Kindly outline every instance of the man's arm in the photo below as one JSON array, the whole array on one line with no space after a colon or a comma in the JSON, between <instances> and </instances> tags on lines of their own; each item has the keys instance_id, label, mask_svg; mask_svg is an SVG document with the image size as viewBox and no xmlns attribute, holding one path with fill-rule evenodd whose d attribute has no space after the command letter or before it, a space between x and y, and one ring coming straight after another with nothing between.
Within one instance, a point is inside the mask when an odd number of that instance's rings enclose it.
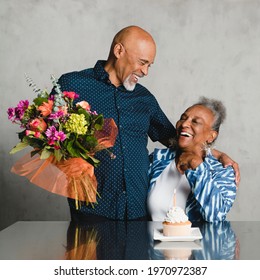
<instances>
[{"instance_id":1,"label":"man's arm","mask_svg":"<svg viewBox=\"0 0 260 280\"><path fill-rule=\"evenodd\" d=\"M219 160L219 162L221 162L224 167L231 166L232 166L235 172L235 180L237 185L239 185L240 181L240 172L238 163L233 160L226 154L222 152L215 149L213 149L212 152L213 156Z\"/></svg>"},{"instance_id":2,"label":"man's arm","mask_svg":"<svg viewBox=\"0 0 260 280\"><path fill-rule=\"evenodd\" d=\"M177 163L177 169L178 169L180 173L184 173L186 169L194 169L204 160L194 152L195 153L187 152L186 152L181 154ZM238 185L240 181L240 172L238 164L234 161L227 155L224 153L214 149L211 151L213 155L218 161L222 163L223 167L225 167L232 166L234 170L235 174L235 179L236 185Z\"/></svg>"}]
</instances>

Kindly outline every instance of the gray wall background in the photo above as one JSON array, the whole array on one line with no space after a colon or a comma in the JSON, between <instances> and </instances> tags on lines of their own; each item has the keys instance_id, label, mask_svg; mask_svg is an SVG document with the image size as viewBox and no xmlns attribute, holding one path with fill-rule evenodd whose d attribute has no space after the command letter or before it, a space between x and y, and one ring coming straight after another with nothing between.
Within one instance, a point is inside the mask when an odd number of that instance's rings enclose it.
<instances>
[{"instance_id":1,"label":"gray wall background","mask_svg":"<svg viewBox=\"0 0 260 280\"><path fill-rule=\"evenodd\" d=\"M0 174L0 230L18 220L69 220L69 210L66 199L47 192L31 184L24 178L10 173L11 165L25 153L22 152L10 156L9 151L18 141L16 134L20 128L8 121L6 112L8 107L15 106L21 98L32 101L35 95L24 80L24 73L28 74L40 88L51 89L50 74L54 74L57 78L64 72L92 67L98 59L106 59L112 38L117 31L128 25L138 25L151 32L156 41L158 49L155 63L150 70L150 75L140 81L155 95L165 112L174 124L182 112L201 95L220 98L227 107L228 115L216 145L218 149L226 152L239 163L242 177L236 201L228 216L229 220L237 221L248 220L260 220L258 172L260 160L259 143L260 60L260 0L108 0L42 0L0 0L0 117L1 121L0 154L1 165ZM149 143L149 151L160 145L154 143Z\"/></svg>"}]
</instances>

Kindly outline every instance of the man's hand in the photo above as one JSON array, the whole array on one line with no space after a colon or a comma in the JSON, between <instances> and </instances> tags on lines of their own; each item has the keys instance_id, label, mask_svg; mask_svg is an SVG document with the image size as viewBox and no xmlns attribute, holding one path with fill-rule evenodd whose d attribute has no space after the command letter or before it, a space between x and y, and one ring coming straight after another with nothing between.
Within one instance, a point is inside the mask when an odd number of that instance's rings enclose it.
<instances>
[{"instance_id":1,"label":"man's hand","mask_svg":"<svg viewBox=\"0 0 260 280\"><path fill-rule=\"evenodd\" d=\"M183 152L179 157L177 161L177 162L176 166L178 170L182 175L188 169L194 169L198 166L203 162L203 158L197 154L190 152Z\"/></svg>"},{"instance_id":2,"label":"man's hand","mask_svg":"<svg viewBox=\"0 0 260 280\"><path fill-rule=\"evenodd\" d=\"M235 174L235 181L237 186L239 185L240 181L240 172L238 163L237 163L230 158L229 156L224 153L214 149L213 148L212 152L215 157L221 162L224 167L231 166L233 167Z\"/></svg>"},{"instance_id":3,"label":"man's hand","mask_svg":"<svg viewBox=\"0 0 260 280\"><path fill-rule=\"evenodd\" d=\"M218 159L222 164L224 167L231 166L233 167L235 174L235 179L237 186L239 185L240 181L240 172L238 163L232 160L229 156L224 153L221 153Z\"/></svg>"},{"instance_id":4,"label":"man's hand","mask_svg":"<svg viewBox=\"0 0 260 280\"><path fill-rule=\"evenodd\" d=\"M203 162L203 158L196 153L188 152L183 152L180 156L176 165L177 168L182 175L187 169L194 169L200 164ZM224 167L232 166L234 170L235 174L235 181L237 186L239 185L240 181L240 172L238 163L233 160L227 155L224 153L214 149L215 150L212 150L213 155L221 162Z\"/></svg>"}]
</instances>

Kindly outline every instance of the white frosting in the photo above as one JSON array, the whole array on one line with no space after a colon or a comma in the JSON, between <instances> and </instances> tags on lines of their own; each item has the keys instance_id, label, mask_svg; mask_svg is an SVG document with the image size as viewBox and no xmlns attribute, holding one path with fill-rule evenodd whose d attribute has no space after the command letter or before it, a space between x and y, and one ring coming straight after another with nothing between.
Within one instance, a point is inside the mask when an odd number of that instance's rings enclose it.
<instances>
[{"instance_id":1,"label":"white frosting","mask_svg":"<svg viewBox=\"0 0 260 280\"><path fill-rule=\"evenodd\" d=\"M167 222L173 223L177 223L184 222L188 221L188 217L185 213L183 209L179 207L173 207L169 209L164 220Z\"/></svg>"}]
</instances>

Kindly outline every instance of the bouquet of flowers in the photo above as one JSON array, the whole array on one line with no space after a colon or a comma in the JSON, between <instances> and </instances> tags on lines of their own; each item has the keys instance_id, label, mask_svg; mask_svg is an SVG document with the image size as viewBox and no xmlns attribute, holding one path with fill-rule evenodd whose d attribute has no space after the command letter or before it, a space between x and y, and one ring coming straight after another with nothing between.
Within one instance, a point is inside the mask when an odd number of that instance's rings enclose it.
<instances>
[{"instance_id":1,"label":"bouquet of flowers","mask_svg":"<svg viewBox=\"0 0 260 280\"><path fill-rule=\"evenodd\" d=\"M16 107L9 108L7 112L9 120L16 124L19 124L22 131L18 133L19 143L9 152L13 154L29 146L33 148L30 154L25 155L22 159L18 160L12 168L12 172L26 177L33 183L49 191L75 199L77 201L86 201L86 203L91 203L96 202L97 188L97 184L93 168L98 166L99 162L95 157L96 152L106 149L110 154L111 158L116 157L107 149L113 146L117 135L117 127L113 119L104 119L103 115L91 110L90 104L86 101L74 102L80 96L74 92L61 91L60 86L54 77L51 76L52 83L55 90L55 94L50 94L45 90L39 90L30 78L26 77L29 84L37 96L31 105L28 100L21 100Z\"/></svg>"}]
</instances>

